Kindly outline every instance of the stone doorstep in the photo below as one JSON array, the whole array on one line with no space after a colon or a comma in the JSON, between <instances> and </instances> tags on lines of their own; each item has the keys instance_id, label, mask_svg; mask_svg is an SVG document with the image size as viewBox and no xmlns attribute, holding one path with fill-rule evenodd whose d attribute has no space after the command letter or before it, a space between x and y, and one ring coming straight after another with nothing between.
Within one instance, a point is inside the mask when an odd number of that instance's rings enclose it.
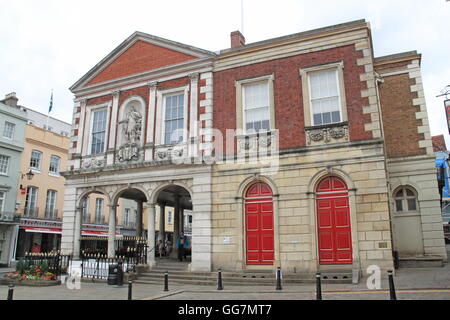
<instances>
[{"instance_id":1,"label":"stone doorstep","mask_svg":"<svg viewBox=\"0 0 450 320\"><path fill-rule=\"evenodd\" d=\"M429 256L407 257L399 257L398 261L399 265L399 268L419 268L438 267L442 267L444 266L446 261L440 256L433 256Z\"/></svg>"}]
</instances>

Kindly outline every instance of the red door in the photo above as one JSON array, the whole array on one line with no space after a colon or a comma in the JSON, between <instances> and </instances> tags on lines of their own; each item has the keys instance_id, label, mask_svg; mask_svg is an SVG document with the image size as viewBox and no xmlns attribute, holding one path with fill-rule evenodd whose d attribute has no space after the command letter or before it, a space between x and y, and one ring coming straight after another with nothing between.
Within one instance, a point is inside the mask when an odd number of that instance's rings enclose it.
<instances>
[{"instance_id":1,"label":"red door","mask_svg":"<svg viewBox=\"0 0 450 320\"><path fill-rule=\"evenodd\" d=\"M316 196L316 202L318 225L319 264L352 264L352 249L351 232L349 208L348 191L345 182L336 177L327 177L318 184Z\"/></svg>"},{"instance_id":2,"label":"red door","mask_svg":"<svg viewBox=\"0 0 450 320\"><path fill-rule=\"evenodd\" d=\"M250 265L272 265L274 260L274 241L273 218L273 211L272 192L269 186L264 183L259 182L252 185L247 191L245 199L245 223L246 233L245 237L246 241L246 263Z\"/></svg>"}]
</instances>

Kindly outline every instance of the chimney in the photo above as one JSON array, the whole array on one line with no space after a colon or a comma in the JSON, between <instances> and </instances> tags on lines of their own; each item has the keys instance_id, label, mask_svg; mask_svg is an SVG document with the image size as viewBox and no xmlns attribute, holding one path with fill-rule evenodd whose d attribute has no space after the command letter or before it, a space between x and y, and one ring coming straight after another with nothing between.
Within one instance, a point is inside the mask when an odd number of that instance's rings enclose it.
<instances>
[{"instance_id":1,"label":"chimney","mask_svg":"<svg viewBox=\"0 0 450 320\"><path fill-rule=\"evenodd\" d=\"M17 107L18 97L17 99L16 94L15 92L11 92L13 93L6 94L5 97L1 102L12 107Z\"/></svg>"},{"instance_id":2,"label":"chimney","mask_svg":"<svg viewBox=\"0 0 450 320\"><path fill-rule=\"evenodd\" d=\"M231 32L231 48L235 48L237 47L244 46L245 44L245 39L241 32L239 31L233 31L235 32Z\"/></svg>"}]
</instances>

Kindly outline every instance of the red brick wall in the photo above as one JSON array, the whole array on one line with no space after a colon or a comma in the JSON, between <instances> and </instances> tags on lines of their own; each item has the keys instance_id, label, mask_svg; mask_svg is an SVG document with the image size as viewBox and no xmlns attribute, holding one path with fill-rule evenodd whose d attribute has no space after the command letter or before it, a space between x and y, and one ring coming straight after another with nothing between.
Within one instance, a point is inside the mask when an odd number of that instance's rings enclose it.
<instances>
[{"instance_id":1,"label":"red brick wall","mask_svg":"<svg viewBox=\"0 0 450 320\"><path fill-rule=\"evenodd\" d=\"M370 122L370 115L362 114L362 107L368 105L368 98L361 98L361 90L366 89L366 83L360 81L359 75L365 72L363 67L356 64L356 60L362 57L362 51L356 51L353 45L274 60L226 70L214 73L214 112L213 119L215 128L219 129L225 134L225 129L236 129L236 104L235 81L274 73L275 128L280 130L280 149L298 147L306 145L304 129L304 120L302 88L299 69L339 61L344 61L344 76L350 139L353 141L373 138L371 132L364 130L364 124Z\"/></svg>"},{"instance_id":2,"label":"red brick wall","mask_svg":"<svg viewBox=\"0 0 450 320\"><path fill-rule=\"evenodd\" d=\"M418 133L417 127L422 125L422 121L415 118L415 113L419 111L419 107L413 106L412 100L417 97L417 93L412 94L410 87L414 81L410 79L408 74L401 74L399 75L384 77L384 82L379 84L379 90L384 132L387 150L387 154L388 158L407 156L421 155L426 154L426 148L419 148L419 140L424 140L424 135Z\"/></svg>"},{"instance_id":3,"label":"red brick wall","mask_svg":"<svg viewBox=\"0 0 450 320\"><path fill-rule=\"evenodd\" d=\"M141 41L138 41L127 50L88 83L88 85L114 79L121 77L154 69L161 67L179 63L196 58L192 56Z\"/></svg>"}]
</instances>

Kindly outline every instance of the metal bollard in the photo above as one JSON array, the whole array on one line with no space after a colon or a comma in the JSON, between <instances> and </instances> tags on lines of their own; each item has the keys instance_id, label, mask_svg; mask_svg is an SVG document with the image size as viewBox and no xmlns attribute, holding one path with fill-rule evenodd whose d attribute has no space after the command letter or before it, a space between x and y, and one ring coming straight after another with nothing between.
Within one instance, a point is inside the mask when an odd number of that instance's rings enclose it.
<instances>
[{"instance_id":1,"label":"metal bollard","mask_svg":"<svg viewBox=\"0 0 450 320\"><path fill-rule=\"evenodd\" d=\"M394 282L393 277L393 272L392 270L388 270L389 288L390 296L390 300L397 300L396 295Z\"/></svg>"},{"instance_id":2,"label":"metal bollard","mask_svg":"<svg viewBox=\"0 0 450 320\"><path fill-rule=\"evenodd\" d=\"M164 275L164 291L169 291L168 286L168 271L166 271Z\"/></svg>"},{"instance_id":3,"label":"metal bollard","mask_svg":"<svg viewBox=\"0 0 450 320\"><path fill-rule=\"evenodd\" d=\"M276 290L282 290L281 281L281 268L279 267L277 267L276 276L277 279Z\"/></svg>"},{"instance_id":4,"label":"metal bollard","mask_svg":"<svg viewBox=\"0 0 450 320\"><path fill-rule=\"evenodd\" d=\"M218 285L217 290L223 290L222 277L222 272L220 268L218 271Z\"/></svg>"},{"instance_id":5,"label":"metal bollard","mask_svg":"<svg viewBox=\"0 0 450 320\"><path fill-rule=\"evenodd\" d=\"M8 287L8 293L7 300L13 300L14 284L10 284Z\"/></svg>"},{"instance_id":6,"label":"metal bollard","mask_svg":"<svg viewBox=\"0 0 450 320\"><path fill-rule=\"evenodd\" d=\"M321 283L321 273L316 273L316 300L322 300Z\"/></svg>"},{"instance_id":7,"label":"metal bollard","mask_svg":"<svg viewBox=\"0 0 450 320\"><path fill-rule=\"evenodd\" d=\"M128 300L132 300L132 280L129 280L128 283Z\"/></svg>"}]
</instances>

